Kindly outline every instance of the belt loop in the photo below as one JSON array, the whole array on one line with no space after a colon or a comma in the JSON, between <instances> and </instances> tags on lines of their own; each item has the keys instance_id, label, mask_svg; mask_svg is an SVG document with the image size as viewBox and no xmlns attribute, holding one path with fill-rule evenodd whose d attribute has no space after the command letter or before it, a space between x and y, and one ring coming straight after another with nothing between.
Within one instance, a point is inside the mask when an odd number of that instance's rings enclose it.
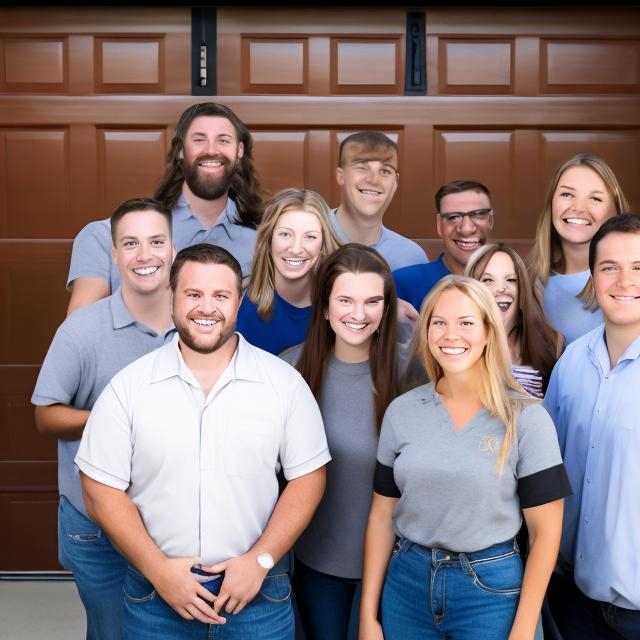
<instances>
[{"instance_id":1,"label":"belt loop","mask_svg":"<svg viewBox=\"0 0 640 640\"><path fill-rule=\"evenodd\" d=\"M470 563L465 553L460 553L459 555L459 559L461 566L465 572L465 573L469 575L473 575L474 573Z\"/></svg>"}]
</instances>

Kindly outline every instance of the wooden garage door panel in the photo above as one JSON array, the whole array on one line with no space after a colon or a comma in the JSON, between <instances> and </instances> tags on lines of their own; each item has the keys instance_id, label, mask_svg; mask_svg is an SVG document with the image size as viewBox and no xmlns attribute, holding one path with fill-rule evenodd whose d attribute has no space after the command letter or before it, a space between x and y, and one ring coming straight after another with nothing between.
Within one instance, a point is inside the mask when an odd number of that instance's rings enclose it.
<instances>
[{"instance_id":1,"label":"wooden garage door panel","mask_svg":"<svg viewBox=\"0 0 640 640\"><path fill-rule=\"evenodd\" d=\"M95 93L164 93L164 38L160 36L148 36L124 36L105 38L95 37Z\"/></svg>"},{"instance_id":2,"label":"wooden garage door panel","mask_svg":"<svg viewBox=\"0 0 640 640\"><path fill-rule=\"evenodd\" d=\"M102 216L109 216L121 202L130 198L153 195L159 179L164 173L167 144L167 128L147 129L122 129L97 127L98 176L100 211Z\"/></svg>"},{"instance_id":3,"label":"wooden garage door panel","mask_svg":"<svg viewBox=\"0 0 640 640\"><path fill-rule=\"evenodd\" d=\"M55 461L57 454L56 442L54 438L42 436L36 429L34 414L34 407L30 402L40 366L5 366L0 366L0 441L3 445L0 449L0 462L23 461ZM0 473L0 485L10 484L7 479L3 479Z\"/></svg>"},{"instance_id":4,"label":"wooden garage door panel","mask_svg":"<svg viewBox=\"0 0 640 640\"><path fill-rule=\"evenodd\" d=\"M309 186L307 167L309 162L308 156L307 131L252 131L254 142L254 155L255 165L263 187L267 194L272 195L282 189L290 187L301 188Z\"/></svg>"},{"instance_id":5,"label":"wooden garage door panel","mask_svg":"<svg viewBox=\"0 0 640 640\"><path fill-rule=\"evenodd\" d=\"M463 179L476 180L486 185L491 193L491 199L495 212L495 224L493 232L494 237L527 237L530 233L530 229L523 229L522 221L512 214L512 195L514 178L513 173L515 164L513 138L514 131L449 131L435 130L433 166L435 176L434 189L453 180Z\"/></svg>"},{"instance_id":6,"label":"wooden garage door panel","mask_svg":"<svg viewBox=\"0 0 640 640\"><path fill-rule=\"evenodd\" d=\"M308 39L283 36L279 38L272 37L266 38L249 36L242 38L241 48L242 90L247 93L296 94L304 94L308 92Z\"/></svg>"},{"instance_id":7,"label":"wooden garage door panel","mask_svg":"<svg viewBox=\"0 0 640 640\"><path fill-rule=\"evenodd\" d=\"M615 93L623 91L627 93L640 91L640 40L597 39L542 39L542 90L548 93Z\"/></svg>"},{"instance_id":8,"label":"wooden garage door panel","mask_svg":"<svg viewBox=\"0 0 640 640\"><path fill-rule=\"evenodd\" d=\"M0 38L0 51L4 48L0 76L0 90L10 92L22 92L61 93L66 91L68 87L68 43L66 37L42 37L38 35L22 36Z\"/></svg>"},{"instance_id":9,"label":"wooden garage door panel","mask_svg":"<svg viewBox=\"0 0 640 640\"><path fill-rule=\"evenodd\" d=\"M41 363L56 329L65 317L69 297L64 293L69 263L71 245L69 241L5 241L0 241L0 300L10 300L12 304L2 304L0 314L0 364L32 365Z\"/></svg>"},{"instance_id":10,"label":"wooden garage door panel","mask_svg":"<svg viewBox=\"0 0 640 640\"><path fill-rule=\"evenodd\" d=\"M572 156L578 153L590 153L601 157L612 169L616 175L633 210L637 211L640 206L640 182L637 178L640 174L640 130L606 130L578 131L574 130L560 131L541 131L543 168L545 176L550 177L555 169Z\"/></svg>"},{"instance_id":11,"label":"wooden garage door panel","mask_svg":"<svg viewBox=\"0 0 640 640\"><path fill-rule=\"evenodd\" d=\"M60 238L69 237L72 232L72 223L69 219L70 186L69 181L69 129L35 128L0 129L0 190L5 195L0 202L0 215L3 237L32 238L43 237Z\"/></svg>"},{"instance_id":12,"label":"wooden garage door panel","mask_svg":"<svg viewBox=\"0 0 640 640\"><path fill-rule=\"evenodd\" d=\"M32 493L0 493L0 511L3 515L3 525L0 529L0 571L60 570L61 568L57 562L57 515L58 497L57 492L34 492Z\"/></svg>"}]
</instances>

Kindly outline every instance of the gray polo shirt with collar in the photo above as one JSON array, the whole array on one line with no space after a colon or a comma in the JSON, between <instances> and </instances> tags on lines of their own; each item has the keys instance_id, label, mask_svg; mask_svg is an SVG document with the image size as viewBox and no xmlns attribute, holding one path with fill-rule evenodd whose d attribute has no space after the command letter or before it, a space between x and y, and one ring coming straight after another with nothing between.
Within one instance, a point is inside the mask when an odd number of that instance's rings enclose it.
<instances>
[{"instance_id":1,"label":"gray polo shirt with collar","mask_svg":"<svg viewBox=\"0 0 640 640\"><path fill-rule=\"evenodd\" d=\"M173 241L177 251L198 243L207 243L220 246L228 250L240 263L244 278L250 274L256 235L256 230L236 223L238 215L234 199L228 198L225 208L215 225L209 229L204 228L199 220L192 212L185 197L181 195L172 211L172 223ZM112 242L110 224L110 219L90 222L77 235L73 244L70 269L67 282L67 287L78 277L99 277L109 282L113 293L120 285L120 279L117 267L113 264L111 256Z\"/></svg>"},{"instance_id":2,"label":"gray polo shirt with collar","mask_svg":"<svg viewBox=\"0 0 640 640\"><path fill-rule=\"evenodd\" d=\"M81 409L91 410L99 395L114 375L127 365L170 340L175 331L172 325L164 334L158 334L134 319L124 303L120 288L114 294L87 307L81 308L68 317L57 330L41 368L31 400L34 405L44 406L62 404ZM87 515L82 496L78 470L74 463L80 439L73 441L58 440L58 471L59 493L67 497L76 509Z\"/></svg>"},{"instance_id":3,"label":"gray polo shirt with collar","mask_svg":"<svg viewBox=\"0 0 640 640\"><path fill-rule=\"evenodd\" d=\"M424 264L429 262L426 252L415 242L387 228L383 224L380 240L369 247L376 250L388 263L392 271L405 267L420 264ZM332 209L329 216L334 230L339 239L343 243L353 242L348 236L337 220L336 213L337 209Z\"/></svg>"},{"instance_id":4,"label":"gray polo shirt with collar","mask_svg":"<svg viewBox=\"0 0 640 640\"><path fill-rule=\"evenodd\" d=\"M540 403L525 404L517 420L517 441L511 446L501 475L495 465L504 436L504 424L484 407L458 432L455 427L440 396L430 382L402 395L391 403L384 417L379 442L374 490L382 495L399 498L393 516L393 527L397 535L429 548L439 548L457 552L474 552L513 538L519 531L522 520L521 509L541 505L570 495L571 491L560 453L556 432L551 418Z\"/></svg>"}]
</instances>

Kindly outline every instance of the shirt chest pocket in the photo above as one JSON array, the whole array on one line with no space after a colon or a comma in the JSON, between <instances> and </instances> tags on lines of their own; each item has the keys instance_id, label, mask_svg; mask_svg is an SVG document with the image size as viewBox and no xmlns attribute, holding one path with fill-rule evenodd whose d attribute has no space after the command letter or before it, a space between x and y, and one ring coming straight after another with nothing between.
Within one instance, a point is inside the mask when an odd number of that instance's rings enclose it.
<instances>
[{"instance_id":1,"label":"shirt chest pocket","mask_svg":"<svg viewBox=\"0 0 640 640\"><path fill-rule=\"evenodd\" d=\"M272 433L268 430L261 430L254 428L249 428L243 425L227 425L222 438L222 451L223 467L226 473L232 476L248 478L255 478L268 473L274 473L277 460L278 448Z\"/></svg>"}]
</instances>

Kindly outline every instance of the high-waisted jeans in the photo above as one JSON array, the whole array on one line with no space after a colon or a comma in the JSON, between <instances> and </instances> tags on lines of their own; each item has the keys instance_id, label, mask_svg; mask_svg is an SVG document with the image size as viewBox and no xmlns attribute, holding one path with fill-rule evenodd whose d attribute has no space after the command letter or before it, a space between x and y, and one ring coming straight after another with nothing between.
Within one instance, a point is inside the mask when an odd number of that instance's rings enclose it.
<instances>
[{"instance_id":1,"label":"high-waisted jeans","mask_svg":"<svg viewBox=\"0 0 640 640\"><path fill-rule=\"evenodd\" d=\"M512 626L518 604L523 573L523 566L516 541L512 540L494 545L486 549L468 553L457 553L440 549L429 549L401 538L395 545L389 564L382 597L382 623L385 640L430 640L506 640Z\"/></svg>"}]
</instances>

